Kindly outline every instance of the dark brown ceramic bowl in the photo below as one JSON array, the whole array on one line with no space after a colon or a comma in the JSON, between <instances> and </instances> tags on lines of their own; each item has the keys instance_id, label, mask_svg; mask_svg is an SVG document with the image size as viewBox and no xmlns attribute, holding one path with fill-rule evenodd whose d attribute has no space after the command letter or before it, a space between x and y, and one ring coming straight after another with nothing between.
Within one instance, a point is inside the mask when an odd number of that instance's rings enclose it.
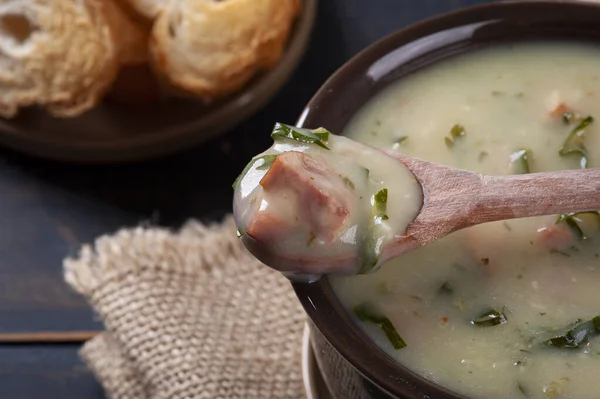
<instances>
[{"instance_id":1,"label":"dark brown ceramic bowl","mask_svg":"<svg viewBox=\"0 0 600 399\"><path fill-rule=\"evenodd\" d=\"M194 99L172 98L161 100L159 90L147 67L134 68L122 71L111 93L106 100L93 109L75 118L59 119L35 108L24 110L17 118L9 120L0 118L0 145L38 157L68 162L105 164L137 161L165 155L199 144L231 128L256 112L274 96L288 79L304 54L315 19L317 0L303 0L302 10L295 22L283 57L275 68L258 76L237 93L207 106Z\"/></svg>"},{"instance_id":2,"label":"dark brown ceramic bowl","mask_svg":"<svg viewBox=\"0 0 600 399\"><path fill-rule=\"evenodd\" d=\"M414 71L443 59L498 43L553 40L600 43L600 5L590 2L572 1L520 1L495 3L464 9L424 21L397 32L375 43L348 62L329 79L309 103L297 123L308 128L323 126L334 132L342 132L351 118L371 97L383 88ZM437 399L467 399L417 375L396 362L376 346L351 320L335 296L326 277L312 284L294 284L294 288L311 321L311 337L317 360L329 388L337 399L366 398Z\"/></svg>"}]
</instances>

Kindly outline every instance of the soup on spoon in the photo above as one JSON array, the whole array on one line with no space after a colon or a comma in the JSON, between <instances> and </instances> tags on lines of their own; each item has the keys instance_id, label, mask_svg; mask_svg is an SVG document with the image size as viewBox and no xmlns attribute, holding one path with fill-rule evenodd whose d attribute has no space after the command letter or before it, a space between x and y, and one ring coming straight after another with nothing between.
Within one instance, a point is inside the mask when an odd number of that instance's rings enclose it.
<instances>
[{"instance_id":1,"label":"soup on spoon","mask_svg":"<svg viewBox=\"0 0 600 399\"><path fill-rule=\"evenodd\" d=\"M313 280L325 271L344 274L366 273L376 267L383 247L397 236L401 235L420 210L422 203L421 187L411 172L397 160L386 156L378 150L343 137L334 135L324 129L309 130L276 123L272 134L273 146L250 162L235 183L234 212L239 234L247 247L265 263L280 270L290 278Z\"/></svg>"}]
</instances>

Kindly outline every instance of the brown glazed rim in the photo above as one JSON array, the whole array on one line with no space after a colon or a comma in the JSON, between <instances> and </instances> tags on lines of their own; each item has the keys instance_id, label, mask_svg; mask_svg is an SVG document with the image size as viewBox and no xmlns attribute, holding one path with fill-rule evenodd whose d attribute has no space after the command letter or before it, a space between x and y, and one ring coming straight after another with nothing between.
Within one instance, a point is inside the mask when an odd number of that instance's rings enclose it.
<instances>
[{"instance_id":1,"label":"brown glazed rim","mask_svg":"<svg viewBox=\"0 0 600 399\"><path fill-rule=\"evenodd\" d=\"M298 121L298 125L312 128L323 126L334 132L342 132L347 122L375 93L403 76L439 60L467 51L499 43L552 40L600 43L600 5L587 1L559 1L530 0L500 2L471 7L425 20L398 31L378 41L354 57L329 78L304 109ZM394 361L373 343L354 323L335 296L326 277L313 284L293 283L296 293L313 324L341 355L372 383L393 396L404 399L468 399L427 380Z\"/></svg>"}]
</instances>

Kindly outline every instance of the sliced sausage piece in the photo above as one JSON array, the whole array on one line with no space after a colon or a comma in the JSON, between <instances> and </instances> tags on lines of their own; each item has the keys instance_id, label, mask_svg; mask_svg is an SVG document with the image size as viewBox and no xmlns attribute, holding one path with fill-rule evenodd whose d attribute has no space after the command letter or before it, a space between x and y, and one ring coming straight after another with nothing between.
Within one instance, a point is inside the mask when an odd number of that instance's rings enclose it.
<instances>
[{"instance_id":1,"label":"sliced sausage piece","mask_svg":"<svg viewBox=\"0 0 600 399\"><path fill-rule=\"evenodd\" d=\"M354 194L337 172L322 158L317 159L303 153L295 151L289 151L278 155L270 169L260 182L263 189L264 199L279 201L293 201L296 205L295 214L275 214L286 207L280 207L273 209L269 207L264 211L258 211L247 227L247 233L254 238L259 240L263 237L271 237L274 232L267 232L263 230L270 230L272 225L282 234L281 227L284 223L288 229L297 229L298 225L316 239L329 243L335 241L344 232L350 216Z\"/></svg>"},{"instance_id":2,"label":"sliced sausage piece","mask_svg":"<svg viewBox=\"0 0 600 399\"><path fill-rule=\"evenodd\" d=\"M294 227L293 219L287 219L274 212L266 211L256 212L246 227L246 234L258 241L266 243L276 242L289 233Z\"/></svg>"},{"instance_id":3,"label":"sliced sausage piece","mask_svg":"<svg viewBox=\"0 0 600 399\"><path fill-rule=\"evenodd\" d=\"M542 245L551 250L565 251L574 245L575 238L571 230L567 227L563 225L549 224L537 230L538 237Z\"/></svg>"}]
</instances>

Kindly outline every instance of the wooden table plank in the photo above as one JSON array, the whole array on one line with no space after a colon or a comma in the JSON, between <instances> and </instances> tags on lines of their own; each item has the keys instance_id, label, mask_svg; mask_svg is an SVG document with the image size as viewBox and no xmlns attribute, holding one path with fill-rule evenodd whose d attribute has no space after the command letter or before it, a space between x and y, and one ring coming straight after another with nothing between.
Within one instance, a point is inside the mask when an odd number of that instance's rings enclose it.
<instances>
[{"instance_id":1,"label":"wooden table plank","mask_svg":"<svg viewBox=\"0 0 600 399\"><path fill-rule=\"evenodd\" d=\"M35 398L52 399L104 399L105 397L101 386L95 381L94 377L77 356L78 345L61 345L57 346L30 345L26 346L0 346L0 398L7 399L31 399Z\"/></svg>"},{"instance_id":2,"label":"wooden table plank","mask_svg":"<svg viewBox=\"0 0 600 399\"><path fill-rule=\"evenodd\" d=\"M39 331L37 332L0 333L0 345L11 344L31 344L35 343L40 344L52 344L56 343L69 344L78 344L90 340L100 333L100 331L62 331L58 332L54 331Z\"/></svg>"}]
</instances>

